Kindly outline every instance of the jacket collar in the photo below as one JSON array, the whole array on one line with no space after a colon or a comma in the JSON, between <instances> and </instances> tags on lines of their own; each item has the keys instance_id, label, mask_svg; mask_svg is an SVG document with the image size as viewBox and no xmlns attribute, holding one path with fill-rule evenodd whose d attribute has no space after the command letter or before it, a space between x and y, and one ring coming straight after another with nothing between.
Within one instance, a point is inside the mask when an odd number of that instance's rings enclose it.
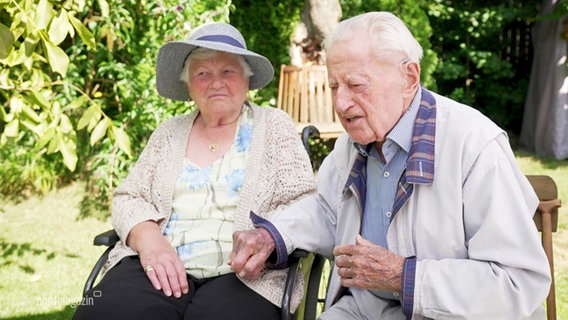
<instances>
[{"instance_id":1,"label":"jacket collar","mask_svg":"<svg viewBox=\"0 0 568 320\"><path fill-rule=\"evenodd\" d=\"M433 94L422 87L422 96L420 105L413 129L412 142L405 174L407 182L419 184L430 184L433 182L435 162L435 144L436 122L436 102Z\"/></svg>"},{"instance_id":2,"label":"jacket collar","mask_svg":"<svg viewBox=\"0 0 568 320\"><path fill-rule=\"evenodd\" d=\"M399 192L397 192L397 199L404 200L399 197L406 199L410 194L407 183L420 184L430 184L433 182L435 162L435 144L436 122L436 102L432 93L425 88L421 88L421 100L417 116L414 123L411 146L405 172L402 176L399 185ZM363 209L365 204L366 180L366 166L367 158L366 153L358 152L347 180L345 186L344 190L351 188L361 203Z\"/></svg>"}]
</instances>

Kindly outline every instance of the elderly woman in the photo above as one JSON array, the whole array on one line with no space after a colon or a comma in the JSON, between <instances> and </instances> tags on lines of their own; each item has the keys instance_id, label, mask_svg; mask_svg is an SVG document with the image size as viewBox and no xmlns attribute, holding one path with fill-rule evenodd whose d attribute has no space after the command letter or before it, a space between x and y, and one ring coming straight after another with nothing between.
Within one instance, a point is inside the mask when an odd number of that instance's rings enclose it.
<instances>
[{"instance_id":1,"label":"elderly woman","mask_svg":"<svg viewBox=\"0 0 568 320\"><path fill-rule=\"evenodd\" d=\"M156 129L137 162L123 183L114 192L112 222L121 240L110 254L105 274L100 282L89 294L92 304L78 307L73 319L278 319L286 270L278 270L279 261L273 261L277 268L252 270L261 275L258 280L250 281L241 278L231 270L229 256L233 246L232 235L234 231L254 229L248 214L251 210L265 219L270 218L270 214L315 191L311 166L290 117L279 109L258 107L247 100L247 90L261 88L271 81L274 71L270 62L264 57L248 50L240 32L230 25L223 23L210 23L197 28L186 40L167 43L160 50L157 61L157 89L162 96L175 100L193 100L198 108L194 112L167 120ZM297 307L302 295L298 291L293 298L293 310Z\"/></svg>"}]
</instances>

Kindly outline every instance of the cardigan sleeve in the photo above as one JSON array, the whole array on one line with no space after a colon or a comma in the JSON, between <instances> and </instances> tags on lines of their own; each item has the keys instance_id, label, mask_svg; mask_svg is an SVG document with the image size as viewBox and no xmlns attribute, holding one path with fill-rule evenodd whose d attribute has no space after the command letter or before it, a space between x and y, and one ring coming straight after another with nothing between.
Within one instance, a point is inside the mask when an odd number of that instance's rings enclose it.
<instances>
[{"instance_id":1,"label":"cardigan sleeve","mask_svg":"<svg viewBox=\"0 0 568 320\"><path fill-rule=\"evenodd\" d=\"M302 198L315 192L315 179L309 158L296 131L294 123L286 113L278 109L267 107L254 106L253 111L255 120L253 136L245 180L240 192L240 198L235 219L235 230L244 230L253 228L253 224L248 213L252 210L258 215L269 220L272 215Z\"/></svg>"},{"instance_id":2,"label":"cardigan sleeve","mask_svg":"<svg viewBox=\"0 0 568 320\"><path fill-rule=\"evenodd\" d=\"M309 157L297 133L295 124L289 116L281 110L273 109L274 116L268 118L268 136L267 147L269 151L267 154L267 161L274 166L276 179L273 183L275 204L277 210L284 208L296 201L310 194L314 194L316 190L314 174Z\"/></svg>"},{"instance_id":3,"label":"cardigan sleeve","mask_svg":"<svg viewBox=\"0 0 568 320\"><path fill-rule=\"evenodd\" d=\"M166 121L153 132L138 159L121 185L113 192L112 211L112 224L121 239L125 240L132 228L143 221L152 220L158 222L163 222L168 218L171 210L171 200L175 179L181 167L187 135L183 135L184 131L189 132L192 121L189 116L179 116Z\"/></svg>"}]
</instances>

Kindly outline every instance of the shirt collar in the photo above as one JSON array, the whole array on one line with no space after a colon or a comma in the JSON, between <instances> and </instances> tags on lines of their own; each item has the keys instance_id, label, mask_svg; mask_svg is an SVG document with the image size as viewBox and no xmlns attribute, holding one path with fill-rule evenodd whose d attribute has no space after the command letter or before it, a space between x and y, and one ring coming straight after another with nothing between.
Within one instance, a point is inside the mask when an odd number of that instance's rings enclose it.
<instances>
[{"instance_id":1,"label":"shirt collar","mask_svg":"<svg viewBox=\"0 0 568 320\"><path fill-rule=\"evenodd\" d=\"M419 105L413 118L414 119L410 145L409 155L403 180L410 183L415 183L430 184L433 182L435 162L435 144L436 122L436 102L432 93L424 88L421 88L411 104L411 109L413 105L419 101ZM372 145L360 145L356 143L353 144L359 154L351 172L362 171ZM354 177L350 177L346 183L346 187L350 185Z\"/></svg>"}]
</instances>

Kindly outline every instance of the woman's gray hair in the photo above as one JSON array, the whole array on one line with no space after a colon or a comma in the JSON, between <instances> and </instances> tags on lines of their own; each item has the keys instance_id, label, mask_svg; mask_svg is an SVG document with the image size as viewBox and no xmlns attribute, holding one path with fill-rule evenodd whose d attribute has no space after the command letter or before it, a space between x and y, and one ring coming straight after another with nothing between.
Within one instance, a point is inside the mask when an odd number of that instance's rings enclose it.
<instances>
[{"instance_id":1,"label":"woman's gray hair","mask_svg":"<svg viewBox=\"0 0 568 320\"><path fill-rule=\"evenodd\" d=\"M401 19L389 12L370 12L352 17L342 21L338 24L334 32L329 35L325 40L323 44L326 51L330 48L338 41L346 40L351 38L356 34L366 32L371 43L372 49L381 56L387 51L404 55L404 57L414 61L419 62L423 55L423 50L421 46Z\"/></svg>"},{"instance_id":2,"label":"woman's gray hair","mask_svg":"<svg viewBox=\"0 0 568 320\"><path fill-rule=\"evenodd\" d=\"M179 76L180 81L185 83L189 83L189 69L194 60L196 59L200 60L210 58L220 53L220 51L213 50L206 48L200 47L193 50L186 58L184 62L184 66ZM244 76L248 79L254 74L250 66L244 57L236 54L237 59L244 71Z\"/></svg>"}]
</instances>

